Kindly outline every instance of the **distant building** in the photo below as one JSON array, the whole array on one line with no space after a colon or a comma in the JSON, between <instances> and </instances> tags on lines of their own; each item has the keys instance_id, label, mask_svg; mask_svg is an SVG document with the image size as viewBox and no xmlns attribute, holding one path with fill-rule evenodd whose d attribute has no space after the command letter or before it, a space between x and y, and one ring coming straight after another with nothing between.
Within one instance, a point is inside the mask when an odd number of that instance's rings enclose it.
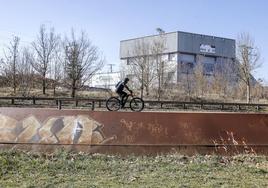
<instances>
[{"instance_id":1,"label":"distant building","mask_svg":"<svg viewBox=\"0 0 268 188\"><path fill-rule=\"evenodd\" d=\"M101 88L109 89L114 90L115 88L116 82L117 84L120 80L120 72L107 72L105 73L98 73L93 76L90 80L89 84L88 84L90 87Z\"/></svg>"},{"instance_id":2,"label":"distant building","mask_svg":"<svg viewBox=\"0 0 268 188\"><path fill-rule=\"evenodd\" d=\"M206 75L212 75L216 65L219 64L223 64L229 62L235 62L235 46L236 44L234 39L230 39L226 38L211 36L178 31L176 32L166 33L159 35L148 36L132 39L120 41L120 59L126 62L126 64L133 58L140 55L136 53L135 48L136 44L142 41L143 42L152 45L155 40L159 40L160 37L164 38L165 44L165 49L161 55L167 59L167 63L170 63L174 66L175 65L176 72L173 79L175 82L179 82L182 79L183 75L191 73L196 64L199 62L203 63L204 70ZM149 50L147 55L151 56L152 54Z\"/></svg>"}]
</instances>

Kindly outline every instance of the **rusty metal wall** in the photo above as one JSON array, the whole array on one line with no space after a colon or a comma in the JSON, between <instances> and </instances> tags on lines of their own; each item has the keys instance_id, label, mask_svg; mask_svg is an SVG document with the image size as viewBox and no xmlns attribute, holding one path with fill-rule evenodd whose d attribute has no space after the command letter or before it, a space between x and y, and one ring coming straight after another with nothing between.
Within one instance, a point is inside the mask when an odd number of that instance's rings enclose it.
<instances>
[{"instance_id":1,"label":"rusty metal wall","mask_svg":"<svg viewBox=\"0 0 268 188\"><path fill-rule=\"evenodd\" d=\"M165 112L119 112L75 110L66 110L23 108L0 108L0 147L26 149L41 151L53 151L58 148L62 147L68 150L91 152L114 153L128 154L131 153L149 153L172 152L176 151L189 154L198 153L216 153L227 154L244 152L249 153L268 153L268 113L216 113L176 112L171 113Z\"/></svg>"}]
</instances>

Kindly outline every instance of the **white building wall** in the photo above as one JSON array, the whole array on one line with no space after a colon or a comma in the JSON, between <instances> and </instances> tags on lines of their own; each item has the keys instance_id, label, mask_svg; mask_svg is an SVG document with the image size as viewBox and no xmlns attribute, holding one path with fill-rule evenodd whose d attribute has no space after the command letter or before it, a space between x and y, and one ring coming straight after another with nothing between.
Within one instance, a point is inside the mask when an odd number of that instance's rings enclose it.
<instances>
[{"instance_id":1,"label":"white building wall","mask_svg":"<svg viewBox=\"0 0 268 188\"><path fill-rule=\"evenodd\" d=\"M134 39L120 41L120 59L123 59L137 56L140 54L136 54L136 53L135 49L137 44L142 43L148 44L149 46L153 46L155 42L160 40L164 42L166 47L163 52L163 53L167 54L168 53L177 52L178 50L178 34L177 32L173 32L171 33L167 33L162 36L158 35L151 36L138 38ZM152 55L152 53L150 49L147 55Z\"/></svg>"},{"instance_id":2,"label":"white building wall","mask_svg":"<svg viewBox=\"0 0 268 188\"><path fill-rule=\"evenodd\" d=\"M89 84L90 87L104 88L114 90L115 88L116 83L118 83L119 82L121 77L120 76L120 72L111 72L109 73L99 73L93 76L90 81Z\"/></svg>"}]
</instances>

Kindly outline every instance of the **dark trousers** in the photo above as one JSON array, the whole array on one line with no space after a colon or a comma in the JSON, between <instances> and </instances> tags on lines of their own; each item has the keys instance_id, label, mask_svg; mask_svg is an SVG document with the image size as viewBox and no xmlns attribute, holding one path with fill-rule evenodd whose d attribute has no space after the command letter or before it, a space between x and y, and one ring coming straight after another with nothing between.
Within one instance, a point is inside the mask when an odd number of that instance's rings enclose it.
<instances>
[{"instance_id":1,"label":"dark trousers","mask_svg":"<svg viewBox=\"0 0 268 188\"><path fill-rule=\"evenodd\" d=\"M117 92L121 99L121 106L123 106L124 101L127 95L127 93L123 91L119 92Z\"/></svg>"}]
</instances>

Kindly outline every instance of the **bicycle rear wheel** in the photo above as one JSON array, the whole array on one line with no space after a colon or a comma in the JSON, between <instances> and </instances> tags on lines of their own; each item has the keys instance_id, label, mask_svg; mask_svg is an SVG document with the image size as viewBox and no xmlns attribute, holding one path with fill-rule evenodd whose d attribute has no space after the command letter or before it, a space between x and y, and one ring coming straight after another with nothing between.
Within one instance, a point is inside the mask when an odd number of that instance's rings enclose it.
<instances>
[{"instance_id":1,"label":"bicycle rear wheel","mask_svg":"<svg viewBox=\"0 0 268 188\"><path fill-rule=\"evenodd\" d=\"M120 101L119 99L115 97L113 97L109 98L106 102L106 108L110 111L118 111L120 108Z\"/></svg>"},{"instance_id":2,"label":"bicycle rear wheel","mask_svg":"<svg viewBox=\"0 0 268 188\"><path fill-rule=\"evenodd\" d=\"M144 102L141 98L137 97L134 97L130 102L130 107L132 111L134 111L138 112L143 110L144 106Z\"/></svg>"}]
</instances>

